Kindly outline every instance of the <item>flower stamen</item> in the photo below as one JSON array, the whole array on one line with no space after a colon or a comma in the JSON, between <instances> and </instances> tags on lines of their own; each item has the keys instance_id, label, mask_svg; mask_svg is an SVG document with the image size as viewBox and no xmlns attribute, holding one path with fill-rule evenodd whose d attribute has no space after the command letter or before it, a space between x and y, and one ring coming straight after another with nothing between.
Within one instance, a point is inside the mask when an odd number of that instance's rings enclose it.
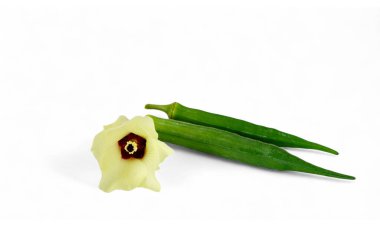
<instances>
[{"instance_id":1,"label":"flower stamen","mask_svg":"<svg viewBox=\"0 0 380 227\"><path fill-rule=\"evenodd\" d=\"M124 137L120 140L118 142L119 148L120 146L121 155L123 159L135 158L142 159L144 155L145 152L146 140L142 137L132 133L130 133Z\"/></svg>"},{"instance_id":2,"label":"flower stamen","mask_svg":"<svg viewBox=\"0 0 380 227\"><path fill-rule=\"evenodd\" d=\"M130 154L134 154L138 149L138 146L136 142L134 141L128 141L124 148L124 150Z\"/></svg>"}]
</instances>

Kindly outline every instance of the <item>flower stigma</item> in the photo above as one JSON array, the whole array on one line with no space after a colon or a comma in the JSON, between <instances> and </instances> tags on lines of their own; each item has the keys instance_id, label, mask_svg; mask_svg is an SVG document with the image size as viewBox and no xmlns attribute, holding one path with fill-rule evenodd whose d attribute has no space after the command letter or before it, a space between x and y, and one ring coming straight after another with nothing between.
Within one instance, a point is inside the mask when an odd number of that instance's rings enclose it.
<instances>
[{"instance_id":1,"label":"flower stigma","mask_svg":"<svg viewBox=\"0 0 380 227\"><path fill-rule=\"evenodd\" d=\"M137 143L133 141L128 141L124 148L124 150L130 154L131 154L135 153L138 149Z\"/></svg>"},{"instance_id":2,"label":"flower stigma","mask_svg":"<svg viewBox=\"0 0 380 227\"><path fill-rule=\"evenodd\" d=\"M121 153L121 157L124 159L134 158L141 159L143 158L145 153L146 141L144 138L133 133L130 133L124 137L120 140L119 139L118 144L120 148Z\"/></svg>"}]
</instances>

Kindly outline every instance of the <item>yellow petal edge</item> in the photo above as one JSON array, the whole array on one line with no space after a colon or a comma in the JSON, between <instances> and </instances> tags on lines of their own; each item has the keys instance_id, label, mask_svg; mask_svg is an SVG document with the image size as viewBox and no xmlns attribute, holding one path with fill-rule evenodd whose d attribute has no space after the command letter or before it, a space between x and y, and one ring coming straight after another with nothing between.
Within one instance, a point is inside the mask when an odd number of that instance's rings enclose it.
<instances>
[{"instance_id":1,"label":"yellow petal edge","mask_svg":"<svg viewBox=\"0 0 380 227\"><path fill-rule=\"evenodd\" d=\"M158 140L158 135L155 129L153 120L151 118L138 116L130 120L124 116L120 116L114 123L104 126L103 130L94 137L91 151L97 160L102 173L101 182L100 180L99 188L107 193L117 189L124 190L131 190L137 187L142 187L150 189L154 191L160 191L160 184L156 178L155 171L159 168L159 164L168 156L173 153L172 149L164 143ZM142 137L146 140L146 144L144 157L141 159L129 158L131 159L122 159L118 141L130 133L133 133Z\"/></svg>"}]
</instances>

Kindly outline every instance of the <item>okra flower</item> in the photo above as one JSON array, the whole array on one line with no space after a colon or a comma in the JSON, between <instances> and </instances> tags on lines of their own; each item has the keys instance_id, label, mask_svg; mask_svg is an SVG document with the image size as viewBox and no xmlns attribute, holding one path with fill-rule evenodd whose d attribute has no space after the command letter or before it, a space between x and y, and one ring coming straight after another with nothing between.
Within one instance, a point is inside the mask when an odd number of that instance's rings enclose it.
<instances>
[{"instance_id":1,"label":"okra flower","mask_svg":"<svg viewBox=\"0 0 380 227\"><path fill-rule=\"evenodd\" d=\"M155 129L153 120L149 117L136 117L129 121L125 116L120 116L114 123L104 126L104 130L97 134L93 142L92 151L99 164L102 174L101 180L99 186L104 192L110 192L116 189L129 190L139 187L144 187L156 191L160 191L160 185L155 175L155 171L159 168L159 164L169 155L173 152L171 148L164 143L158 140L158 135Z\"/></svg>"}]
</instances>

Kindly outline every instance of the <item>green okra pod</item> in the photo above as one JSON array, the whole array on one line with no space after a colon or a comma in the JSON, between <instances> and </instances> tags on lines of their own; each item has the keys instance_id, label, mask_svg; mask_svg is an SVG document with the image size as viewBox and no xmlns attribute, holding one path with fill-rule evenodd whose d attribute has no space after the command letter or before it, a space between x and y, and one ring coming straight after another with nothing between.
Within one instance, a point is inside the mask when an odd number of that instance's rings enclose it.
<instances>
[{"instance_id":1,"label":"green okra pod","mask_svg":"<svg viewBox=\"0 0 380 227\"><path fill-rule=\"evenodd\" d=\"M144 107L147 109L155 109L163 111L167 114L169 118L190 123L212 127L236 133L242 136L283 147L299 148L314 149L323 151L334 154L338 154L338 152L330 148L304 139L291 134L263 126L254 124L249 122L234 118L186 107L176 102L168 105L162 105L148 104Z\"/></svg>"},{"instance_id":2,"label":"green okra pod","mask_svg":"<svg viewBox=\"0 0 380 227\"><path fill-rule=\"evenodd\" d=\"M266 168L282 171L294 171L314 174L343 179L353 180L355 177L339 173L322 168L309 163L291 154L279 147L249 138L241 136L237 134L215 128L193 124L185 122L169 119L164 119L149 115L153 120L160 140L200 151L228 159L237 161L251 165Z\"/></svg>"}]
</instances>

